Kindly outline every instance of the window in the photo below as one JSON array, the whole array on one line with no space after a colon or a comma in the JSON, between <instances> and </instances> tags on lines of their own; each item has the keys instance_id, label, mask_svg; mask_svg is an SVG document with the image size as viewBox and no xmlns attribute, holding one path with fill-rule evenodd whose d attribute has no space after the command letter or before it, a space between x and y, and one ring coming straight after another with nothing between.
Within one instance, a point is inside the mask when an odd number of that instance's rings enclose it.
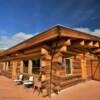
<instances>
[{"instance_id":1,"label":"window","mask_svg":"<svg viewBox=\"0 0 100 100\"><path fill-rule=\"evenodd\" d=\"M28 60L24 60L23 62L24 68L24 72L27 73L28 73Z\"/></svg>"},{"instance_id":2,"label":"window","mask_svg":"<svg viewBox=\"0 0 100 100\"><path fill-rule=\"evenodd\" d=\"M66 74L71 74L71 59L69 58L67 58L65 59L66 63Z\"/></svg>"},{"instance_id":3,"label":"window","mask_svg":"<svg viewBox=\"0 0 100 100\"><path fill-rule=\"evenodd\" d=\"M40 72L40 59L33 59L32 62L32 72L35 73Z\"/></svg>"},{"instance_id":4,"label":"window","mask_svg":"<svg viewBox=\"0 0 100 100\"><path fill-rule=\"evenodd\" d=\"M11 62L9 60L8 65L9 66L11 66Z\"/></svg>"},{"instance_id":5,"label":"window","mask_svg":"<svg viewBox=\"0 0 100 100\"><path fill-rule=\"evenodd\" d=\"M8 62L8 70L10 73L12 69L11 65L12 67L12 64L9 60Z\"/></svg>"}]
</instances>

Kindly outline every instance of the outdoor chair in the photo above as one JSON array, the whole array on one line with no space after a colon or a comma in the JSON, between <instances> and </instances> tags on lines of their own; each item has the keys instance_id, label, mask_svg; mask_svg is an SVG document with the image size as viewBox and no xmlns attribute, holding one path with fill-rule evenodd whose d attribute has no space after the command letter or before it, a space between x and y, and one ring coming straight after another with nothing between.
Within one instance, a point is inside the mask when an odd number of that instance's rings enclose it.
<instances>
[{"instance_id":1,"label":"outdoor chair","mask_svg":"<svg viewBox=\"0 0 100 100\"><path fill-rule=\"evenodd\" d=\"M33 86L33 76L31 76L30 75L29 80L24 80L23 83L24 86L27 87Z\"/></svg>"},{"instance_id":2,"label":"outdoor chair","mask_svg":"<svg viewBox=\"0 0 100 100\"><path fill-rule=\"evenodd\" d=\"M34 83L33 94L37 89L38 93L38 97L41 92L43 87L42 88L42 83L39 81L38 81Z\"/></svg>"},{"instance_id":3,"label":"outdoor chair","mask_svg":"<svg viewBox=\"0 0 100 100\"><path fill-rule=\"evenodd\" d=\"M40 76L36 78L36 76L34 79L34 83L33 94L36 90L38 93L38 97L40 94L40 92L41 94L43 90L44 90L47 83L46 77L44 75L40 75Z\"/></svg>"},{"instance_id":4,"label":"outdoor chair","mask_svg":"<svg viewBox=\"0 0 100 100\"><path fill-rule=\"evenodd\" d=\"M14 80L17 84L18 85L22 84L23 83L23 79L24 77L21 73L18 78L19 79Z\"/></svg>"},{"instance_id":5,"label":"outdoor chair","mask_svg":"<svg viewBox=\"0 0 100 100\"><path fill-rule=\"evenodd\" d=\"M50 90L52 95L52 93L58 94L60 92L61 88L59 83L52 82L51 85L51 91L50 88L50 81L49 80L44 84L43 88L44 87L42 91L43 98L44 97L51 95L50 94Z\"/></svg>"}]
</instances>

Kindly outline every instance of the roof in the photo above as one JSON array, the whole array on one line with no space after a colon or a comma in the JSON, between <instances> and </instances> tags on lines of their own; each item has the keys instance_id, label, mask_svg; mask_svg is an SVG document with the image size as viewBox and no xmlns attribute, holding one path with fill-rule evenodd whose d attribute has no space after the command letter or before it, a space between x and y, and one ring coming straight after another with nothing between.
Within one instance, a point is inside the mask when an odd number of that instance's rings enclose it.
<instances>
[{"instance_id":1,"label":"roof","mask_svg":"<svg viewBox=\"0 0 100 100\"><path fill-rule=\"evenodd\" d=\"M62 25L56 25L42 32L37 35L32 37L32 38L26 40L8 49L1 53L0 52L0 56L2 56L16 52L16 51L25 49L38 44L51 39L56 38L59 34L57 30L59 29L60 31L60 35L63 37L75 38L91 40L98 40L99 42L100 38L100 37L98 37L94 35L93 35L83 32L78 31L68 27L66 27Z\"/></svg>"}]
</instances>

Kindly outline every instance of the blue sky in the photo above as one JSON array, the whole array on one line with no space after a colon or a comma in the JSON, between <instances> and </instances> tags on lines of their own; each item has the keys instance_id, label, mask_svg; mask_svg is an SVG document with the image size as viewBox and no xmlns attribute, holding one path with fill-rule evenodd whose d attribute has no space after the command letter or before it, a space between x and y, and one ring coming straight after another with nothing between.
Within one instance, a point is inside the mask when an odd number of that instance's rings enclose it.
<instances>
[{"instance_id":1,"label":"blue sky","mask_svg":"<svg viewBox=\"0 0 100 100\"><path fill-rule=\"evenodd\" d=\"M81 31L89 32L96 35L100 35L100 0L0 0L0 49L3 49L8 48L24 40L33 36L33 35L38 33L48 28L57 24L61 24L66 26L74 28Z\"/></svg>"}]
</instances>

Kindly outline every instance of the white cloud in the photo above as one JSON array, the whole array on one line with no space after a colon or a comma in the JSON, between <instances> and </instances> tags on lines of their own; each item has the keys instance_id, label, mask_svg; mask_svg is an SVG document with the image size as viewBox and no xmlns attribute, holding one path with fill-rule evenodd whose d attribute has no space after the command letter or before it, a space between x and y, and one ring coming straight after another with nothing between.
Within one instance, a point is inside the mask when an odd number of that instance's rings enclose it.
<instances>
[{"instance_id":1,"label":"white cloud","mask_svg":"<svg viewBox=\"0 0 100 100\"><path fill-rule=\"evenodd\" d=\"M11 36L12 37L4 35L0 37L0 49L5 49L6 47L6 49L15 45L23 41L32 37L33 35L32 34L28 34L23 32L18 32L20 33L17 33Z\"/></svg>"},{"instance_id":2,"label":"white cloud","mask_svg":"<svg viewBox=\"0 0 100 100\"><path fill-rule=\"evenodd\" d=\"M2 40L4 39L0 40L0 45L7 45L7 40Z\"/></svg>"},{"instance_id":3,"label":"white cloud","mask_svg":"<svg viewBox=\"0 0 100 100\"><path fill-rule=\"evenodd\" d=\"M85 28L79 27L81 28L74 28L74 29L82 32L91 33L91 30L89 28Z\"/></svg>"},{"instance_id":4,"label":"white cloud","mask_svg":"<svg viewBox=\"0 0 100 100\"><path fill-rule=\"evenodd\" d=\"M0 39L0 47L2 45L6 45L7 47L8 43L8 37L6 36L1 36Z\"/></svg>"},{"instance_id":5,"label":"white cloud","mask_svg":"<svg viewBox=\"0 0 100 100\"><path fill-rule=\"evenodd\" d=\"M73 28L76 30L87 33L98 36L100 37L100 29L90 30L89 28L85 28L79 27L81 28Z\"/></svg>"},{"instance_id":6,"label":"white cloud","mask_svg":"<svg viewBox=\"0 0 100 100\"><path fill-rule=\"evenodd\" d=\"M18 32L20 33L16 33L16 34L12 36L12 39L15 41L23 41L27 39L32 37L33 35L32 34L28 34L23 32Z\"/></svg>"},{"instance_id":7,"label":"white cloud","mask_svg":"<svg viewBox=\"0 0 100 100\"><path fill-rule=\"evenodd\" d=\"M100 29L95 29L93 33L98 36L100 37Z\"/></svg>"}]
</instances>

